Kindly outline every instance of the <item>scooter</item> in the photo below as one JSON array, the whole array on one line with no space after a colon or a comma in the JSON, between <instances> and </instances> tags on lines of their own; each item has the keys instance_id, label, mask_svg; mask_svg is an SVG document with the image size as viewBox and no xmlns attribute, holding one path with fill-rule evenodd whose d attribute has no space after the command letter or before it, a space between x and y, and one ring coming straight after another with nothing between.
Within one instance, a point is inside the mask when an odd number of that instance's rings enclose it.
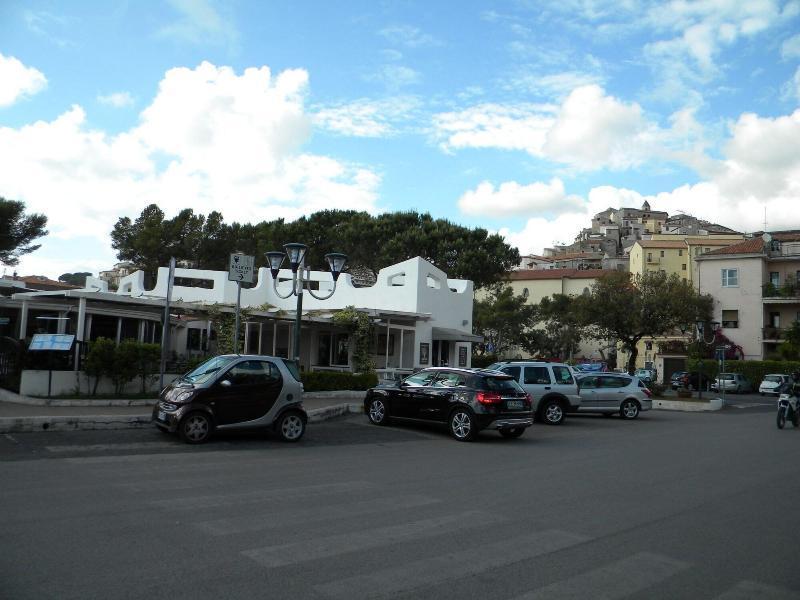
<instances>
[{"instance_id":1,"label":"scooter","mask_svg":"<svg viewBox=\"0 0 800 600\"><path fill-rule=\"evenodd\" d=\"M796 429L800 424L800 416L797 396L794 396L787 393L781 393L778 400L777 425L778 429L783 429L787 420L790 420Z\"/></svg>"}]
</instances>

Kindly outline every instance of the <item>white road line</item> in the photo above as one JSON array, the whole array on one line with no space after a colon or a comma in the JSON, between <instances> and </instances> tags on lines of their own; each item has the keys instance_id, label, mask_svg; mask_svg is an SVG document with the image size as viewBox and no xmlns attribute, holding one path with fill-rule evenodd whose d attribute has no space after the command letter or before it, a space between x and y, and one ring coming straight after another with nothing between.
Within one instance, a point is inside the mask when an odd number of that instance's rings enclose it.
<instances>
[{"instance_id":1,"label":"white road line","mask_svg":"<svg viewBox=\"0 0 800 600\"><path fill-rule=\"evenodd\" d=\"M201 522L194 524L196 528L216 536L283 527L298 522L306 523L356 517L369 514L377 514L387 511L416 508L442 502L438 499L419 495L409 495L373 499L360 502L284 510L274 509L266 513Z\"/></svg>"},{"instance_id":2,"label":"white road line","mask_svg":"<svg viewBox=\"0 0 800 600\"><path fill-rule=\"evenodd\" d=\"M587 537L563 531L550 530L483 545L374 572L370 574L351 577L316 586L315 590L324 596L335 599L347 600L351 598L386 598L425 587L429 587L465 575L465 566L472 575L553 552L588 541Z\"/></svg>"},{"instance_id":3,"label":"white road line","mask_svg":"<svg viewBox=\"0 0 800 600\"><path fill-rule=\"evenodd\" d=\"M639 592L668 578L689 567L688 563L660 555L643 552L628 557L624 559L532 591L513 600L553 600L589 597L610 600L621 598Z\"/></svg>"},{"instance_id":4,"label":"white road line","mask_svg":"<svg viewBox=\"0 0 800 600\"><path fill-rule=\"evenodd\" d=\"M721 595L717 596L715 600L750 600L754 598L761 600L797 600L800 596L800 592L792 591L788 589L776 587L752 581L741 581L737 585Z\"/></svg>"},{"instance_id":5,"label":"white road line","mask_svg":"<svg viewBox=\"0 0 800 600\"><path fill-rule=\"evenodd\" d=\"M88 445L72 445L44 446L47 451L53 453L82 452L132 451L167 448L173 448L177 445L173 442L139 442L137 443L100 444Z\"/></svg>"},{"instance_id":6,"label":"white road line","mask_svg":"<svg viewBox=\"0 0 800 600\"><path fill-rule=\"evenodd\" d=\"M13 436L9 434L6 434L3 436L15 444L19 444L18 440L16 440Z\"/></svg>"},{"instance_id":7,"label":"white road line","mask_svg":"<svg viewBox=\"0 0 800 600\"><path fill-rule=\"evenodd\" d=\"M480 525L489 525L506 520L501 517L478 511L470 511L385 527L317 538L300 542L265 547L241 552L242 554L267 567L278 567L316 559L335 556L410 541L434 537Z\"/></svg>"},{"instance_id":8,"label":"white road line","mask_svg":"<svg viewBox=\"0 0 800 600\"><path fill-rule=\"evenodd\" d=\"M151 501L148 504L162 508L180 510L185 510L252 503L266 501L278 501L285 502L298 497L305 497L312 495L355 492L371 488L372 484L360 481L347 482L288 488L262 490L233 494L222 494L179 498Z\"/></svg>"}]
</instances>

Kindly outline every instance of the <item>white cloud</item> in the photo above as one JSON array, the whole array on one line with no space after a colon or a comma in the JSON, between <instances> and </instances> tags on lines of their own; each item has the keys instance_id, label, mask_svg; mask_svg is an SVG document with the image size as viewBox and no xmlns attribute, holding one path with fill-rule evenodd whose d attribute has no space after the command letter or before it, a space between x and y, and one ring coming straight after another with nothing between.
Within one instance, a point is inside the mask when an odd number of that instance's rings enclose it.
<instances>
[{"instance_id":1,"label":"white cloud","mask_svg":"<svg viewBox=\"0 0 800 600\"><path fill-rule=\"evenodd\" d=\"M396 125L400 122L407 120L415 109L419 107L420 101L413 97L401 97L384 100L376 100L362 99L346 104L322 108L314 115L314 124L318 127L342 135L357 137L386 137L397 133Z\"/></svg>"},{"instance_id":2,"label":"white cloud","mask_svg":"<svg viewBox=\"0 0 800 600\"><path fill-rule=\"evenodd\" d=\"M117 92L105 95L99 95L97 99L99 103L115 107L116 108L122 108L134 105L134 99L129 92L125 91L126 92Z\"/></svg>"},{"instance_id":3,"label":"white cloud","mask_svg":"<svg viewBox=\"0 0 800 600\"><path fill-rule=\"evenodd\" d=\"M181 15L178 20L160 29L157 34L160 37L169 38L194 44L213 44L232 45L238 42L239 34L233 22L218 11L213 0L168 0L169 4Z\"/></svg>"},{"instance_id":4,"label":"white cloud","mask_svg":"<svg viewBox=\"0 0 800 600\"><path fill-rule=\"evenodd\" d=\"M639 105L635 103L625 103L607 94L598 85L588 85L574 89L560 106L531 104L511 106L484 104L458 112L442 113L434 117L435 130L443 148L448 151L461 148L494 148L525 151L532 155L583 170L593 170L603 168L624 169L641 164L656 154L665 153L671 141L669 133L646 120Z\"/></svg>"},{"instance_id":5,"label":"white cloud","mask_svg":"<svg viewBox=\"0 0 800 600\"><path fill-rule=\"evenodd\" d=\"M781 45L781 54L782 58L787 59L800 58L800 34L797 34L783 41Z\"/></svg>"},{"instance_id":6,"label":"white cloud","mask_svg":"<svg viewBox=\"0 0 800 600\"><path fill-rule=\"evenodd\" d=\"M22 97L33 95L44 89L47 84L47 80L43 73L32 67L28 67L15 57L7 56L0 53L0 91L0 107L10 106Z\"/></svg>"},{"instance_id":7,"label":"white cloud","mask_svg":"<svg viewBox=\"0 0 800 600\"><path fill-rule=\"evenodd\" d=\"M385 65L376 72L364 78L369 81L375 81L383 84L389 90L397 91L401 88L419 83L421 80L421 75L415 70L409 67L402 65Z\"/></svg>"},{"instance_id":8,"label":"white cloud","mask_svg":"<svg viewBox=\"0 0 800 600\"><path fill-rule=\"evenodd\" d=\"M157 202L169 216L188 206L201 214L220 209L227 221L253 222L281 217L292 219L326 207L375 211L376 191L381 181L378 175L363 167L301 151L310 134L311 123L304 106L308 76L304 70L289 70L273 75L267 67L247 69L239 76L230 68L203 63L195 69L179 68L167 71L152 102L141 114L139 125L115 136L88 126L85 111L76 105L51 122L40 121L18 128L0 127L0 189L5 197L23 200L28 211L48 214L50 237L66 239L89 234L108 245L108 235L119 216L136 216L148 203ZM36 255L46 256L45 245Z\"/></svg>"},{"instance_id":9,"label":"white cloud","mask_svg":"<svg viewBox=\"0 0 800 600\"><path fill-rule=\"evenodd\" d=\"M541 212L555 214L570 212L583 212L584 202L578 196L568 196L565 192L563 182L555 177L548 183L535 182L524 186L516 182L505 182L497 187L486 181L479 184L476 189L465 192L458 202L461 212L468 215L500 217L531 214Z\"/></svg>"},{"instance_id":10,"label":"white cloud","mask_svg":"<svg viewBox=\"0 0 800 600\"><path fill-rule=\"evenodd\" d=\"M429 34L422 32L419 28L407 25L394 25L380 30L378 33L392 43L412 48L439 46L443 45L441 41Z\"/></svg>"}]
</instances>

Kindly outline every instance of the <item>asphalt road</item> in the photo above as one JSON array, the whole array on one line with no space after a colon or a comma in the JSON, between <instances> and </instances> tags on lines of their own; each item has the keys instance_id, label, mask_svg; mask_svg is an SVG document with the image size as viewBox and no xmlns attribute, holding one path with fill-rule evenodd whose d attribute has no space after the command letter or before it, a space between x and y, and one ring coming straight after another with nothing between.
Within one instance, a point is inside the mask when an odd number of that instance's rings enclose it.
<instances>
[{"instance_id":1,"label":"asphalt road","mask_svg":"<svg viewBox=\"0 0 800 600\"><path fill-rule=\"evenodd\" d=\"M227 436L202 447L189 447L155 430L32 433L0 436L0 598L291 598L296 599L419 598L529 599L541 598L735 598L800 598L797 455L800 451L800 430L776 428L772 406L755 404L714 413L649 412L632 422L593 416L572 417L561 427L534 426L520 439L510 441L488 432L471 444L457 443L435 428L372 427L360 416L311 426L303 442L290 446L264 435Z\"/></svg>"}]
</instances>

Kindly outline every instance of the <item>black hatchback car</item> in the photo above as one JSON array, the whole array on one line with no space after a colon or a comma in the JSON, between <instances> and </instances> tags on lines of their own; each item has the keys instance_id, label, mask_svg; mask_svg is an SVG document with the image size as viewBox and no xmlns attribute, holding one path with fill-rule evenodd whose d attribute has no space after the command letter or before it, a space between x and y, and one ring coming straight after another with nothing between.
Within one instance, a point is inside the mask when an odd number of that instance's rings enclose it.
<instances>
[{"instance_id":1,"label":"black hatchback car","mask_svg":"<svg viewBox=\"0 0 800 600\"><path fill-rule=\"evenodd\" d=\"M513 438L521 436L527 427L533 424L532 402L530 397L511 376L496 371L433 367L420 371L396 383L376 387L368 390L364 402L365 411L371 422L377 425L384 425L393 419L413 421L425 421L446 424L452 436L459 441L471 441L483 429L496 429L504 437Z\"/></svg>"},{"instance_id":2,"label":"black hatchback car","mask_svg":"<svg viewBox=\"0 0 800 600\"><path fill-rule=\"evenodd\" d=\"M161 393L159 402L154 406L152 418L155 425L165 431L179 434L184 441L195 444L207 441L215 430L273 428L285 442L296 442L303 436L308 417L302 406L303 385L295 362L276 357L256 355L222 355L210 359L168 385Z\"/></svg>"}]
</instances>

